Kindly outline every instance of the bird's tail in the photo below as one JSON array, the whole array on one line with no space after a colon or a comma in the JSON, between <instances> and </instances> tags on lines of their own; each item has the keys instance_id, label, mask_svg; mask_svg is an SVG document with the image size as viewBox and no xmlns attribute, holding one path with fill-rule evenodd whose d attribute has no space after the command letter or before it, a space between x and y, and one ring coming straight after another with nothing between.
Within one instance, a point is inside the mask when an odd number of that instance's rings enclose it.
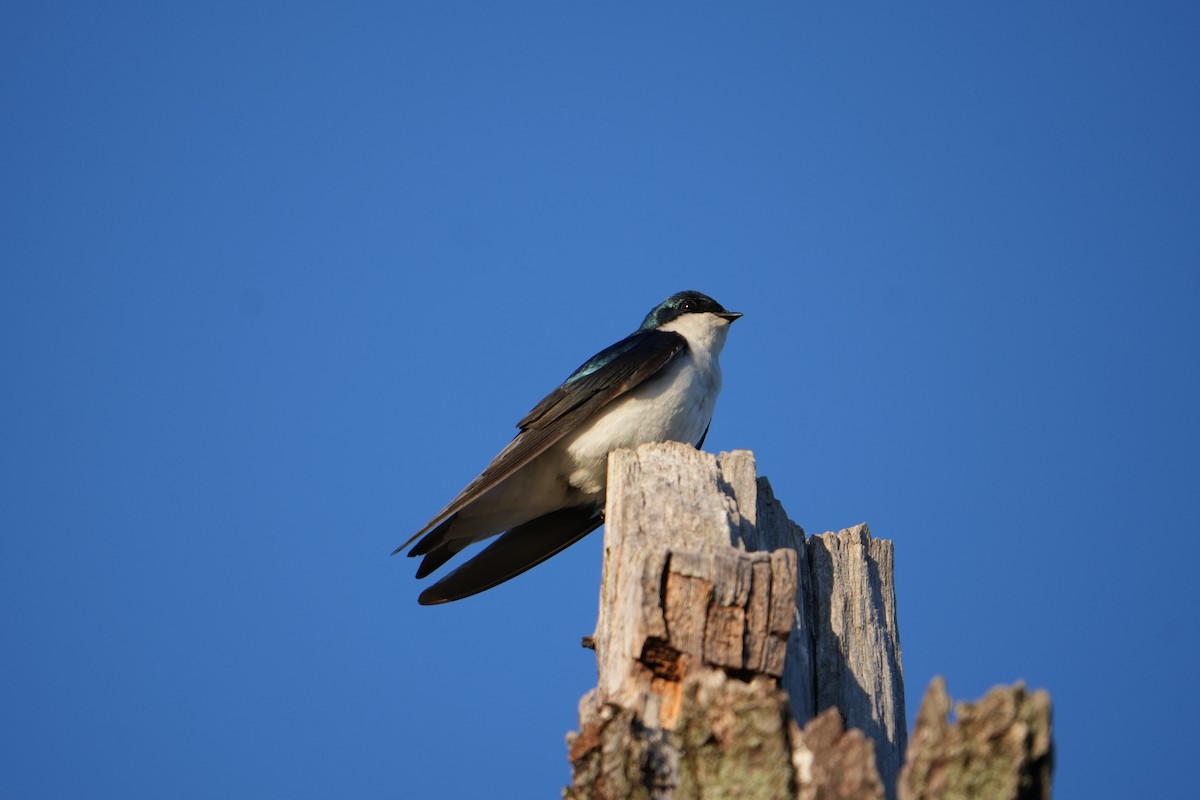
<instances>
[{"instance_id":1,"label":"bird's tail","mask_svg":"<svg viewBox=\"0 0 1200 800\"><path fill-rule=\"evenodd\" d=\"M513 528L471 559L421 593L418 602L424 606L458 600L496 586L526 571L578 541L603 523L602 509L590 505L558 510ZM455 551L447 552L443 557L443 547L430 548L418 573L419 578L446 561ZM426 570L426 565L435 559L435 565ZM426 539L410 555L415 555Z\"/></svg>"},{"instance_id":2,"label":"bird's tail","mask_svg":"<svg viewBox=\"0 0 1200 800\"><path fill-rule=\"evenodd\" d=\"M470 543L470 540L460 541L451 538L447 535L458 515L452 515L422 537L408 553L408 557L424 556L417 572L416 578L423 578L434 571ZM393 551L392 555L396 555L414 542L415 537Z\"/></svg>"}]
</instances>

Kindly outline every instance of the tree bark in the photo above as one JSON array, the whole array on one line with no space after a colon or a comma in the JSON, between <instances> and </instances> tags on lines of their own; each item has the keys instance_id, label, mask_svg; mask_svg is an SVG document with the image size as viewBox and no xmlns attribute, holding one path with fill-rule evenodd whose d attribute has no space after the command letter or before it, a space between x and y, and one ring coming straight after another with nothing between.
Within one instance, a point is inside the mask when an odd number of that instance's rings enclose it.
<instances>
[{"instance_id":1,"label":"tree bark","mask_svg":"<svg viewBox=\"0 0 1200 800\"><path fill-rule=\"evenodd\" d=\"M563 794L569 800L716 800L881 800L899 795L899 800L1048 800L1052 766L1049 696L1044 692L1027 693L1022 685L994 690L977 705L959 704L957 724L947 721L950 702L938 678L924 700L902 773L906 741L903 677L895 603L892 542L874 539L865 525L811 537L788 518L765 478L756 478L753 454L742 450L715 456L669 442L610 455L601 602L596 632L584 642L596 650L599 684L580 701L580 732L567 736L574 778Z\"/></svg>"},{"instance_id":2,"label":"tree bark","mask_svg":"<svg viewBox=\"0 0 1200 800\"><path fill-rule=\"evenodd\" d=\"M951 724L948 719L951 705L943 678L932 681L920 708L906 763L900 775L899 800L936 800L956 798L986 798L990 800L1049 800L1053 762L1050 697L1045 691L1027 692L1023 684L993 688L979 703L959 703L956 709L957 722Z\"/></svg>"},{"instance_id":3,"label":"tree bark","mask_svg":"<svg viewBox=\"0 0 1200 800\"><path fill-rule=\"evenodd\" d=\"M580 732L569 739L575 779L564 795L571 798L704 798L883 797L883 786L893 786L905 742L903 687L892 578L892 543L873 540L865 526L809 539L785 514L765 480L756 480L753 456L746 450L715 456L668 442L610 456L604 562L599 619L593 640L599 667L599 685L581 701ZM846 783L814 763L807 739L830 743L822 752L855 753L857 781ZM866 739L826 720L811 735L798 727L820 711L838 706L850 727L864 731Z\"/></svg>"}]
</instances>

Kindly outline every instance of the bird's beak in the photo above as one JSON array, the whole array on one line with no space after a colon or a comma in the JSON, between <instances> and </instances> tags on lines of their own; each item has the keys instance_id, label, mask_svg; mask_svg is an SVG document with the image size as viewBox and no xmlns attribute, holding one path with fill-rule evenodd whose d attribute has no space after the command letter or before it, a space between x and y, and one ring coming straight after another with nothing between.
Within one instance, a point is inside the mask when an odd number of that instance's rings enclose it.
<instances>
[{"instance_id":1,"label":"bird's beak","mask_svg":"<svg viewBox=\"0 0 1200 800\"><path fill-rule=\"evenodd\" d=\"M731 323L744 315L740 312L724 312L717 315L721 317Z\"/></svg>"}]
</instances>

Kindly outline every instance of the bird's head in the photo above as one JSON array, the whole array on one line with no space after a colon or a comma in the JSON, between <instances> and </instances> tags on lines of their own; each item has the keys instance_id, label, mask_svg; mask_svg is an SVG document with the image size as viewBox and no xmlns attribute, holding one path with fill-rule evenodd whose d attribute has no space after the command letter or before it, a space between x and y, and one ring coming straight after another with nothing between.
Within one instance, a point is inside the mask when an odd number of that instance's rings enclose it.
<instances>
[{"instance_id":1,"label":"bird's head","mask_svg":"<svg viewBox=\"0 0 1200 800\"><path fill-rule=\"evenodd\" d=\"M710 314L728 324L742 316L741 312L730 312L709 296L695 291L684 291L672 295L652 309L641 324L641 329L646 330L658 329L686 315L693 314Z\"/></svg>"}]
</instances>

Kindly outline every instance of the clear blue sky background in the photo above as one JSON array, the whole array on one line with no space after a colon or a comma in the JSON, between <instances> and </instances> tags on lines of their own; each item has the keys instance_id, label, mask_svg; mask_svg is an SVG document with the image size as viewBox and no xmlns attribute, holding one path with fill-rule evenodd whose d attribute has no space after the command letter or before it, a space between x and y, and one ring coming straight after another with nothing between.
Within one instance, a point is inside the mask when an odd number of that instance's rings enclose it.
<instances>
[{"instance_id":1,"label":"clear blue sky background","mask_svg":"<svg viewBox=\"0 0 1200 800\"><path fill-rule=\"evenodd\" d=\"M387 556L509 441L516 419L586 357L625 334L667 293L694 287L743 312L724 353L726 383L707 447L752 449L794 519L813 533L865 521L897 547L898 602L911 717L935 673L962 699L1022 678L1055 699L1058 798L1187 796L1196 741L1198 636L1195 610L1200 382L1200 8L1194 2L1115 2L1011 3L8 3L0 14L0 335L3 370L0 599L4 646L0 794L11 798L554 797L568 776L563 738L596 674L593 655L578 646L596 620L600 535L502 588L449 607L419 608L413 561Z\"/></svg>"}]
</instances>

